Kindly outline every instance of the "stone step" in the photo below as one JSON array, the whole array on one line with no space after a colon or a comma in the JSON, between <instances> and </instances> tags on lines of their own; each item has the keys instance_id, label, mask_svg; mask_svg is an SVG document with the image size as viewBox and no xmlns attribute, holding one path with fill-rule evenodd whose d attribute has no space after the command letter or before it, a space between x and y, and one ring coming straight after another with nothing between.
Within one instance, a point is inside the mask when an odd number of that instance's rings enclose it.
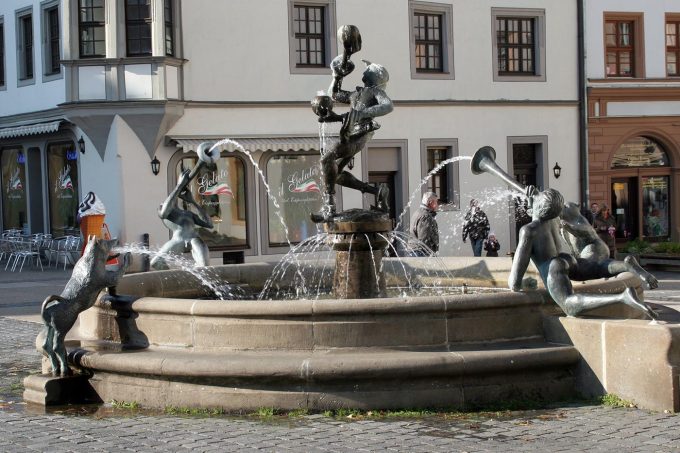
<instances>
[{"instance_id":1,"label":"stone step","mask_svg":"<svg viewBox=\"0 0 680 453\"><path fill-rule=\"evenodd\" d=\"M574 395L573 371L580 357L575 348L537 341L489 345L479 344L453 350L429 350L368 348L315 351L241 351L201 353L169 348L152 348L135 351L103 351L75 350L69 356L74 365L94 375L89 382L103 401L117 400L138 402L144 406L160 408L168 406L197 407L218 407L231 411L249 410L268 406L284 409L302 408L316 410L344 407L371 409L383 408L432 407L466 408L511 399L539 398L552 400Z\"/></svg>"}]
</instances>

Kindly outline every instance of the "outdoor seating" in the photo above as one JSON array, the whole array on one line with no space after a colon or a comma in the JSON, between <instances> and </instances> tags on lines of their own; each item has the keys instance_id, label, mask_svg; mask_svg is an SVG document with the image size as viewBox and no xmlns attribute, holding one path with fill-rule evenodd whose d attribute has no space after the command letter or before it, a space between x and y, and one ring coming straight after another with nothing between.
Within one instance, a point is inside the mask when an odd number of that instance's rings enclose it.
<instances>
[{"instance_id":1,"label":"outdoor seating","mask_svg":"<svg viewBox=\"0 0 680 453\"><path fill-rule=\"evenodd\" d=\"M51 245L48 250L49 256L48 265L51 265L54 258L55 266L56 268L63 258L64 268L66 270L66 265L73 263L77 260L77 257L81 243L81 238L78 236L67 236L51 240Z\"/></svg>"},{"instance_id":2,"label":"outdoor seating","mask_svg":"<svg viewBox=\"0 0 680 453\"><path fill-rule=\"evenodd\" d=\"M32 238L10 237L3 240L3 241L9 252L8 259L4 270L11 269L11 271L15 271L20 261L19 271L22 271L27 259L35 266L39 265L42 271L43 267L40 255L39 246L39 242Z\"/></svg>"}]
</instances>

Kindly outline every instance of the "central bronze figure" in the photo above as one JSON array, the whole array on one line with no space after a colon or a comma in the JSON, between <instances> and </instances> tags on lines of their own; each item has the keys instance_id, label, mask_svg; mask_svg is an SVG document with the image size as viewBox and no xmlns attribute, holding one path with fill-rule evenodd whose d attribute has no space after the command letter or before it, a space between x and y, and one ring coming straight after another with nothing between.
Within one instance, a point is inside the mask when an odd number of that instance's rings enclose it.
<instances>
[{"instance_id":1,"label":"central bronze figure","mask_svg":"<svg viewBox=\"0 0 680 453\"><path fill-rule=\"evenodd\" d=\"M336 215L335 185L339 185L375 195L376 199L374 209L381 212L388 212L389 208L388 202L389 192L388 186L383 184L376 187L358 179L344 168L351 169L354 156L362 150L380 126L373 118L389 114L393 109L393 103L384 91L389 78L387 70L381 65L362 60L366 66L362 79L364 86L359 86L353 91L342 90L342 80L356 68L350 59L351 55L361 49L361 36L357 27L352 25L344 25L338 31L338 38L343 44L343 53L331 61L333 80L330 89L331 96L317 96L312 101L312 107L320 122L342 122L338 141L328 148L321 150L321 164L323 188L323 204L321 213L311 215L314 222L333 222ZM333 112L333 101L350 105L350 109L347 113L339 114Z\"/></svg>"}]
</instances>

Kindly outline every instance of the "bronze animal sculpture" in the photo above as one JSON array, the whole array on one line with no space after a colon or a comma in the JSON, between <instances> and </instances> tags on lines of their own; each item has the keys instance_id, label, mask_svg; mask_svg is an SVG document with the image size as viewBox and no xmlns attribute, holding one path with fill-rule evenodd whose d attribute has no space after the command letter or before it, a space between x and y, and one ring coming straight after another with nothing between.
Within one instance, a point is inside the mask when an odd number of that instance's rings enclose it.
<instances>
[{"instance_id":1,"label":"bronze animal sculpture","mask_svg":"<svg viewBox=\"0 0 680 453\"><path fill-rule=\"evenodd\" d=\"M110 258L111 249L117 244L117 239L107 240L91 236L82 257L76 262L71 277L60 295L50 295L44 300L41 310L41 316L45 325L44 331L45 335L42 346L43 351L48 357L51 363L53 376L66 376L70 374L70 370L68 366L64 341L67 334L76 322L79 313L93 306L99 294L104 288L114 288L130 264L131 253L126 253L123 257L123 261L117 270L106 270L106 263Z\"/></svg>"}]
</instances>

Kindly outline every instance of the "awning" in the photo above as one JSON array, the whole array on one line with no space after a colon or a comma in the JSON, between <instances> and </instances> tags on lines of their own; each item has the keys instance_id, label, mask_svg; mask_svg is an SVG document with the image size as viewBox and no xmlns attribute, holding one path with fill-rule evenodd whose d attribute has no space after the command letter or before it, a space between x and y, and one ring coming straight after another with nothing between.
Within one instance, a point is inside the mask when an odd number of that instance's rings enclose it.
<instances>
[{"instance_id":1,"label":"awning","mask_svg":"<svg viewBox=\"0 0 680 453\"><path fill-rule=\"evenodd\" d=\"M319 149L319 137L276 137L240 138L233 140L225 141L219 145L220 151L235 151L240 150L239 145L247 152L263 151L307 151ZM223 141L216 139L204 139L173 137L168 138L177 144L177 148L182 148L184 152L195 151L199 144L206 142L213 144Z\"/></svg>"},{"instance_id":2,"label":"awning","mask_svg":"<svg viewBox=\"0 0 680 453\"><path fill-rule=\"evenodd\" d=\"M63 120L57 120L48 122L29 124L3 128L0 128L0 139L16 137L20 137L54 132L58 131L59 127Z\"/></svg>"}]
</instances>

